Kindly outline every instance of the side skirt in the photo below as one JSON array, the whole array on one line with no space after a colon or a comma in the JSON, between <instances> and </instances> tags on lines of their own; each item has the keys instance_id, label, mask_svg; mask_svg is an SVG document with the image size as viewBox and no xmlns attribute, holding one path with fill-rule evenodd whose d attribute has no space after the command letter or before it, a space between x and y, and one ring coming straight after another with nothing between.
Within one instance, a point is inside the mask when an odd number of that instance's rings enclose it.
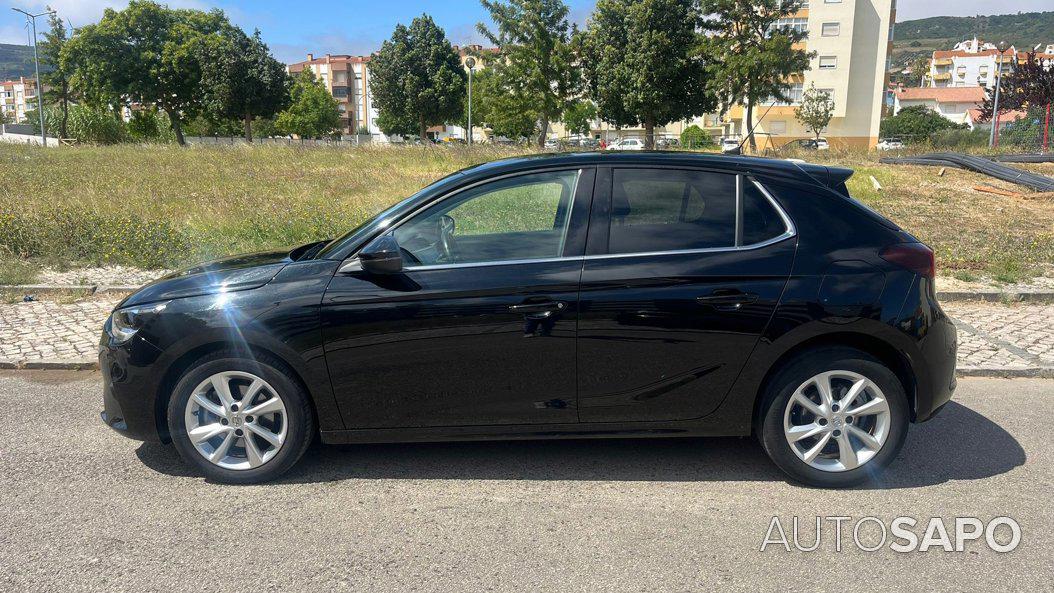
<instances>
[{"instance_id":1,"label":"side skirt","mask_svg":"<svg viewBox=\"0 0 1054 593\"><path fill-rule=\"evenodd\" d=\"M322 441L327 444L422 442L508 440L574 439L599 438L638 438L746 436L750 434L708 425L699 421L673 423L619 423L523 425L460 426L446 427L339 430L321 432Z\"/></svg>"}]
</instances>

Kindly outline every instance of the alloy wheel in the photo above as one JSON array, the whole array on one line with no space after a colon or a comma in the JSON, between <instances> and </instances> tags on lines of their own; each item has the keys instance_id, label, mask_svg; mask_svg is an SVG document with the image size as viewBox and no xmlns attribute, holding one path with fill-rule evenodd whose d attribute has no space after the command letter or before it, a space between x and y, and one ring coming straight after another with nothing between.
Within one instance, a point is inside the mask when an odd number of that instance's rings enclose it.
<instances>
[{"instance_id":1,"label":"alloy wheel","mask_svg":"<svg viewBox=\"0 0 1054 593\"><path fill-rule=\"evenodd\" d=\"M227 469L244 470L258 467L274 458L285 442L288 426L286 407L279 393L263 379L251 373L240 371L226 371L215 374L201 382L190 395L185 410L185 424L188 438L196 451L211 463Z\"/></svg>"},{"instance_id":2,"label":"alloy wheel","mask_svg":"<svg viewBox=\"0 0 1054 593\"><path fill-rule=\"evenodd\" d=\"M866 464L879 452L889 436L891 421L889 404L881 390L874 382L859 373L843 370L836 370L817 374L800 385L788 400L784 415L784 435L790 447L799 458L811 467L827 472L840 472L852 470Z\"/></svg>"}]
</instances>

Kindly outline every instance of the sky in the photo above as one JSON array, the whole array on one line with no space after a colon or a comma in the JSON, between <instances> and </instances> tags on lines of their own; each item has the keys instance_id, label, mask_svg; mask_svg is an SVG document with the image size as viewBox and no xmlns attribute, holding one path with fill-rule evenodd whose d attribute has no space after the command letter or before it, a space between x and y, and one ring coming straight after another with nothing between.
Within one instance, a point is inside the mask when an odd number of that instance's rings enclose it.
<instances>
[{"instance_id":1,"label":"sky","mask_svg":"<svg viewBox=\"0 0 1054 593\"><path fill-rule=\"evenodd\" d=\"M237 24L249 32L258 28L278 59L287 62L304 60L308 51L320 56L327 53L366 54L376 51L398 22L407 23L425 11L445 30L451 42L457 44L479 43L483 41L475 26L487 15L477 0L196 0L161 0L170 6L202 9L221 8ZM128 0L0 0L0 43L26 44L27 34L23 16L5 8L15 7L40 13L47 3L75 27L97 21L106 8L122 8ZM989 0L898 0L897 5L897 21L942 15L959 16L1052 10L1051 0L1013 0L995 5ZM574 21L584 25L596 0L567 0Z\"/></svg>"}]
</instances>

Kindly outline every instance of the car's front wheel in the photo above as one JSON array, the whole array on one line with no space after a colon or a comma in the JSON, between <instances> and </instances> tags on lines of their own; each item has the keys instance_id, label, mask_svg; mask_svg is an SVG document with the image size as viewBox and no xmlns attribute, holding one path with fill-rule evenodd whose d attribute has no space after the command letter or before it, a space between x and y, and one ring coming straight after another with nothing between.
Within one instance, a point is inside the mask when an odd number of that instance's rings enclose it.
<instances>
[{"instance_id":1,"label":"car's front wheel","mask_svg":"<svg viewBox=\"0 0 1054 593\"><path fill-rule=\"evenodd\" d=\"M904 441L909 421L908 402L901 382L893 372L872 356L854 349L829 348L808 352L798 357L778 373L769 384L765 397L759 437L766 452L779 467L794 478L809 485L824 487L847 487L872 479L894 459Z\"/></svg>"},{"instance_id":2,"label":"car's front wheel","mask_svg":"<svg viewBox=\"0 0 1054 593\"><path fill-rule=\"evenodd\" d=\"M312 411L303 388L284 371L281 363L266 357L246 358L230 352L221 352L197 361L179 380L170 398L167 417L172 440L181 456L212 480L230 483L253 483L271 480L283 474L300 459L310 442L313 431Z\"/></svg>"}]
</instances>

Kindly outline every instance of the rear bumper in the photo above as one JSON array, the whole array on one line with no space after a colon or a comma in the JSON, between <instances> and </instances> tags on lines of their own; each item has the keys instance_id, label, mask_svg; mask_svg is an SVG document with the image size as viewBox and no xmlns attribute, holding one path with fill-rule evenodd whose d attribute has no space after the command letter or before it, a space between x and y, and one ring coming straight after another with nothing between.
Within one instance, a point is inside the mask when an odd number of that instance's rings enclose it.
<instances>
[{"instance_id":1,"label":"rear bumper","mask_svg":"<svg viewBox=\"0 0 1054 593\"><path fill-rule=\"evenodd\" d=\"M950 401L957 385L956 375L957 331L951 320L940 307L936 300L931 281L922 278L913 294L917 299L914 305L911 327L918 349L911 361L916 380L915 422L923 422L933 417L939 409Z\"/></svg>"}]
</instances>

